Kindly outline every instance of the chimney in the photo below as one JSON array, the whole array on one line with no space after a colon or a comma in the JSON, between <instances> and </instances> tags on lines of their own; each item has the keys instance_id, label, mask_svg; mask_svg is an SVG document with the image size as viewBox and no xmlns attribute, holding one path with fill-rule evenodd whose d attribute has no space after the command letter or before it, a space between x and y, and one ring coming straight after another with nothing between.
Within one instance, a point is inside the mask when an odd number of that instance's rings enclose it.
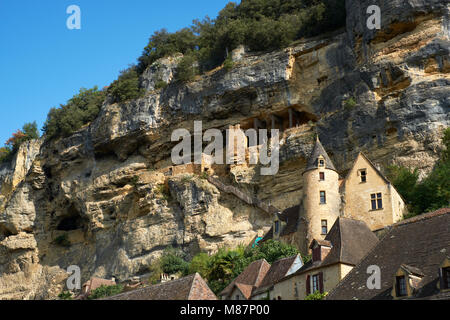
<instances>
[{"instance_id":1,"label":"chimney","mask_svg":"<svg viewBox=\"0 0 450 320\"><path fill-rule=\"evenodd\" d=\"M330 253L332 246L330 242L325 240L314 240L311 244L310 249L312 249L312 261L314 262L319 261L323 261L327 256Z\"/></svg>"}]
</instances>

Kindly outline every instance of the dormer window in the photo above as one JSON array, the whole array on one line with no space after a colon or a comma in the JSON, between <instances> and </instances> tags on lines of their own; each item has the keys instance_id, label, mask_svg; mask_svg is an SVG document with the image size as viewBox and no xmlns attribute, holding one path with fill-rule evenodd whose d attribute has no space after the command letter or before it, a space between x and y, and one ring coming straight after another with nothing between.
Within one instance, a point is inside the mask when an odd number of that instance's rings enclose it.
<instances>
[{"instance_id":1,"label":"dormer window","mask_svg":"<svg viewBox=\"0 0 450 320\"><path fill-rule=\"evenodd\" d=\"M396 293L397 297L402 297L407 296L407 295L406 276L397 276L396 279Z\"/></svg>"},{"instance_id":2,"label":"dormer window","mask_svg":"<svg viewBox=\"0 0 450 320\"><path fill-rule=\"evenodd\" d=\"M280 223L279 221L275 221L275 234L279 234L280 228Z\"/></svg>"},{"instance_id":3,"label":"dormer window","mask_svg":"<svg viewBox=\"0 0 450 320\"><path fill-rule=\"evenodd\" d=\"M325 167L325 160L323 159L319 159L319 167Z\"/></svg>"},{"instance_id":4,"label":"dormer window","mask_svg":"<svg viewBox=\"0 0 450 320\"><path fill-rule=\"evenodd\" d=\"M441 265L439 270L440 280L440 289L443 290L449 290L450 288L450 259L447 257Z\"/></svg>"},{"instance_id":5,"label":"dormer window","mask_svg":"<svg viewBox=\"0 0 450 320\"><path fill-rule=\"evenodd\" d=\"M443 283L443 289L450 289L450 267L447 267L442 269Z\"/></svg>"},{"instance_id":6,"label":"dormer window","mask_svg":"<svg viewBox=\"0 0 450 320\"><path fill-rule=\"evenodd\" d=\"M412 297L418 292L422 285L422 281L424 277L424 273L419 269L410 265L402 264L398 270L395 275L392 294L394 298Z\"/></svg>"}]
</instances>

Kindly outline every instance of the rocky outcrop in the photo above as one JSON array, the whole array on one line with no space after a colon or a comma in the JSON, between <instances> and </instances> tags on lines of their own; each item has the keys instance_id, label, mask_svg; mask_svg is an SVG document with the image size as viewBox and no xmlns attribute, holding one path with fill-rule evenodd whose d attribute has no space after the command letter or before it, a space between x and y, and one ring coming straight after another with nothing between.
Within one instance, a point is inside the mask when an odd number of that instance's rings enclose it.
<instances>
[{"instance_id":1,"label":"rocky outcrop","mask_svg":"<svg viewBox=\"0 0 450 320\"><path fill-rule=\"evenodd\" d=\"M286 49L267 53L246 53L243 47L233 54L234 66L229 72L220 67L186 84L171 81L180 56L161 59L142 74L141 82L147 93L143 98L119 104L105 102L97 119L68 138L50 142L31 142L23 146L12 163L0 166L0 299L52 299L63 289L69 265L80 265L83 282L92 276L123 280L147 274L149 265L170 245L180 247L190 256L200 251L213 252L222 246L247 245L271 226L271 214L208 182L201 173L183 168L171 171L171 134L174 129L185 128L192 132L193 120L203 120L203 131L212 128L224 129L237 124L249 128L255 119L269 122L272 115L283 118L291 107L297 111L297 125L282 132L280 143L280 170L276 176L260 176L259 166L235 165L217 170L220 181L252 199L257 199L282 210L297 205L302 196L302 174L317 133L338 170L344 173L350 166L358 152L362 151L384 168L393 163L418 168L422 176L430 171L438 158L441 147L441 133L450 123L449 28L448 6L442 1L367 1L347 0L348 19L346 32L305 39ZM372 31L365 28L368 3L381 5L382 13L382 29Z\"/></svg>"}]
</instances>

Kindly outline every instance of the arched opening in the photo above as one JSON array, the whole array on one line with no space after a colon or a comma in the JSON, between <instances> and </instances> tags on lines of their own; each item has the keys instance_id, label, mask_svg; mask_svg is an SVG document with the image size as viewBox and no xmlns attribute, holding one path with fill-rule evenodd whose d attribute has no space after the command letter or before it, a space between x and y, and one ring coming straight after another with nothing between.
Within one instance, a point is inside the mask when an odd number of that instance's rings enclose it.
<instances>
[{"instance_id":1,"label":"arched opening","mask_svg":"<svg viewBox=\"0 0 450 320\"><path fill-rule=\"evenodd\" d=\"M62 217L58 224L57 229L57 230L64 231L70 231L75 230L82 229L84 225L83 219L73 204L69 206L68 213L66 216Z\"/></svg>"}]
</instances>

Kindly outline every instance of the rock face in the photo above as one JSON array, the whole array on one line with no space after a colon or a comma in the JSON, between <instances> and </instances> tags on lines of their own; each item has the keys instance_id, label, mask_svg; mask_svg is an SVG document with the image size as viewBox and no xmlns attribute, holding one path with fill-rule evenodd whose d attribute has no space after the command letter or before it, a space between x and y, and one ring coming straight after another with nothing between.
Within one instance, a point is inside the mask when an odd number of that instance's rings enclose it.
<instances>
[{"instance_id":1,"label":"rock face","mask_svg":"<svg viewBox=\"0 0 450 320\"><path fill-rule=\"evenodd\" d=\"M303 40L286 49L268 53L247 53L242 48L234 54L235 66L229 71L218 68L186 84L172 82L175 67L182 56L161 59L142 74L141 82L147 93L144 98L120 104L105 103L97 119L70 137L51 142L33 141L21 147L13 163L0 166L0 299L53 299L64 289L67 266L78 265L81 269L83 282L92 276L124 280L147 273L149 265L170 245L180 247L190 256L200 251L213 252L222 246L246 245L270 228L272 219L270 215L230 194L222 192L198 174L185 170L169 175L167 169L172 166L170 157L173 144L170 140L173 129L186 128L192 132L194 120L203 120L203 130L218 128L222 130L239 123L243 127L257 119L269 121L271 114L283 118L290 107L299 113L299 126L283 131L280 143L280 170L276 176L260 176L258 166L230 166L217 173L222 181L249 195L283 209L296 205L302 197L302 174L317 132L339 172L346 172L359 151L364 151L370 159L384 167L392 163L418 168L423 176L430 171L438 158L441 147L441 133L450 123L449 7L443 0L386 1L347 0L347 29L344 33ZM373 31L366 29L366 8L377 3L382 11L382 29ZM161 87L161 80L169 85Z\"/></svg>"}]
</instances>

